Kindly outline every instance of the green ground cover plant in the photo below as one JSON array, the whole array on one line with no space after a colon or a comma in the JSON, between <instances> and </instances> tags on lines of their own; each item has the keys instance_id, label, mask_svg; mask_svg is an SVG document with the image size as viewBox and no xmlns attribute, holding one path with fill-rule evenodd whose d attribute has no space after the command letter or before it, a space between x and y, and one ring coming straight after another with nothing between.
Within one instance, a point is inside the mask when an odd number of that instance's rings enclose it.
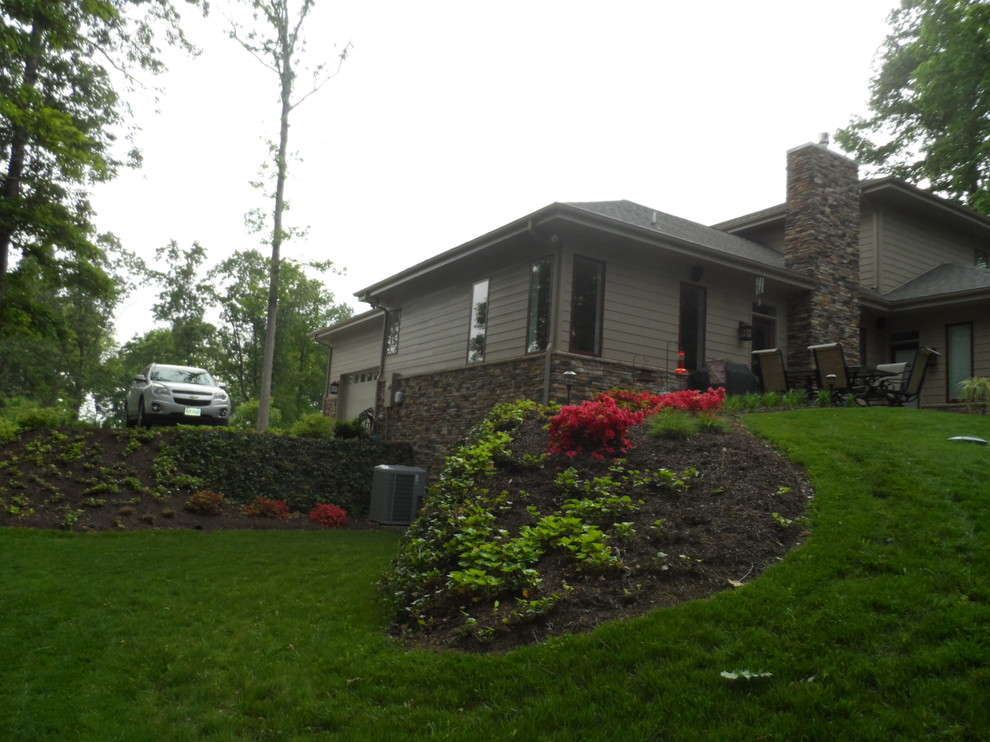
<instances>
[{"instance_id":1,"label":"green ground cover plant","mask_svg":"<svg viewBox=\"0 0 990 742\"><path fill-rule=\"evenodd\" d=\"M987 447L947 441L958 434L990 438L990 418L893 408L835 408L748 415L743 423L807 466L816 488L806 542L756 581L715 596L498 655L406 649L385 634L386 609L377 595L377 581L398 550L399 536L390 531L65 533L0 529L0 726L5 740L356 740L538 739L543 740L982 740L990 726L990 578L990 508L985 507L990 461Z\"/></svg>"}]
</instances>

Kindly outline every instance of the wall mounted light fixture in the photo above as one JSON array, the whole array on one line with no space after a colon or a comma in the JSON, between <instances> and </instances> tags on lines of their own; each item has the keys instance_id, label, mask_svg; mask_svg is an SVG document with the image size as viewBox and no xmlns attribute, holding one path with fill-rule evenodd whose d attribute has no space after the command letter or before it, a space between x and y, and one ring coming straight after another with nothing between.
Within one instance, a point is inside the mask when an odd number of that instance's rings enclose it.
<instances>
[{"instance_id":1,"label":"wall mounted light fixture","mask_svg":"<svg viewBox=\"0 0 990 742\"><path fill-rule=\"evenodd\" d=\"M335 380L329 384L329 395L337 395L339 392L339 385L340 387L339 381Z\"/></svg>"},{"instance_id":2,"label":"wall mounted light fixture","mask_svg":"<svg viewBox=\"0 0 990 742\"><path fill-rule=\"evenodd\" d=\"M738 328L738 338L740 342L750 342L753 338L753 326L740 320Z\"/></svg>"}]
</instances>

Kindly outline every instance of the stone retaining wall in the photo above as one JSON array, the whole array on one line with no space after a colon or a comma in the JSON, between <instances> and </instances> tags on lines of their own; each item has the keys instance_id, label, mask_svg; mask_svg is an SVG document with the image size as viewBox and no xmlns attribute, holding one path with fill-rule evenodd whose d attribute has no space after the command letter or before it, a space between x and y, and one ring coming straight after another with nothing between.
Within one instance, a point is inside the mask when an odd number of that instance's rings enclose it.
<instances>
[{"instance_id":1,"label":"stone retaining wall","mask_svg":"<svg viewBox=\"0 0 990 742\"><path fill-rule=\"evenodd\" d=\"M402 402L384 410L382 432L386 440L407 443L413 447L416 465L427 469L433 479L439 474L445 458L487 414L497 404L527 399L545 402L546 356L540 354L508 361L478 364L434 373L394 377L390 394L401 394ZM665 389L662 371L653 370L647 375L642 368L571 354L554 354L550 371L550 401L566 403L569 396L562 372L569 370L577 373L570 394L571 404L578 404L608 389L618 387L658 393L683 388L683 377L671 377Z\"/></svg>"}]
</instances>

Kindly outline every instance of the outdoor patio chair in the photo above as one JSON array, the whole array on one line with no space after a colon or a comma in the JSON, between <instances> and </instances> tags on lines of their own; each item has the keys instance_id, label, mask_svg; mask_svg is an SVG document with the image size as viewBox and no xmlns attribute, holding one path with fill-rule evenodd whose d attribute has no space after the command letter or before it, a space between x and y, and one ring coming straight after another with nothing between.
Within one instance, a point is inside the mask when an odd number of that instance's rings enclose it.
<instances>
[{"instance_id":1,"label":"outdoor patio chair","mask_svg":"<svg viewBox=\"0 0 990 742\"><path fill-rule=\"evenodd\" d=\"M907 370L901 369L901 373L894 375L880 377L872 380L863 398L868 405L875 400L880 400L891 406L901 406L914 401L920 396L929 364L933 358L941 355L929 347L920 347L916 352L914 360L909 364L886 364L891 367L902 366L907 366ZM897 369L886 369L882 366L877 366L878 370L892 371Z\"/></svg>"},{"instance_id":2,"label":"outdoor patio chair","mask_svg":"<svg viewBox=\"0 0 990 742\"><path fill-rule=\"evenodd\" d=\"M790 388L782 351L778 348L751 351L756 372L760 379L762 387L764 393L772 392L787 393Z\"/></svg>"},{"instance_id":3,"label":"outdoor patio chair","mask_svg":"<svg viewBox=\"0 0 990 742\"><path fill-rule=\"evenodd\" d=\"M846 365L843 350L840 343L828 343L807 347L813 356L818 386L819 390L829 392L832 399L832 403L838 405L843 404L847 396L856 392L853 387L852 378Z\"/></svg>"}]
</instances>

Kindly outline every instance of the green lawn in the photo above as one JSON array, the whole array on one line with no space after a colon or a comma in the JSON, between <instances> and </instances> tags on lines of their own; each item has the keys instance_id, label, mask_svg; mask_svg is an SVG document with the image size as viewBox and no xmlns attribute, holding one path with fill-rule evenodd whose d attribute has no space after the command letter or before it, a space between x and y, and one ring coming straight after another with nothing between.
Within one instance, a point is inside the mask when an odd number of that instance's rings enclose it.
<instances>
[{"instance_id":1,"label":"green lawn","mask_svg":"<svg viewBox=\"0 0 990 742\"><path fill-rule=\"evenodd\" d=\"M486 740L822 740L987 739L990 726L990 448L945 440L957 434L990 438L990 418L910 410L877 408L809 410L747 416L744 422L809 467L818 490L808 524L812 533L806 544L757 581L733 592L499 657L405 650L385 636L375 583L397 547L397 536L386 532L171 532L89 535L0 530L0 738L7 740ZM731 680L720 673L744 670L771 675Z\"/></svg>"}]
</instances>

